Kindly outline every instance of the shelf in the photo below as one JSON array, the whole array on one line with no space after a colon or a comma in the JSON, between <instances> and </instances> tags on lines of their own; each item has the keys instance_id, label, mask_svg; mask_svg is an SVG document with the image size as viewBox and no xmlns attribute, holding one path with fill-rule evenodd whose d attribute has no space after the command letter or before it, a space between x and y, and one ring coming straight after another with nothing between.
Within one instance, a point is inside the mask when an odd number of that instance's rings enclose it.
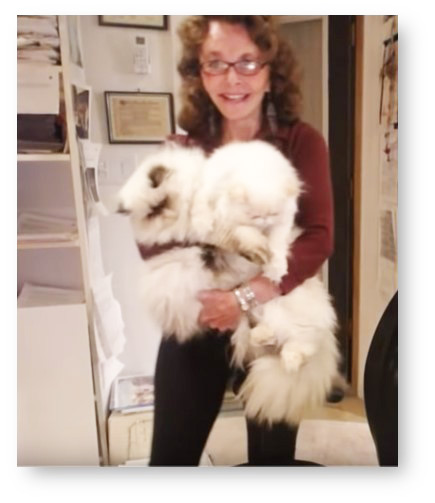
<instances>
[{"instance_id":1,"label":"shelf","mask_svg":"<svg viewBox=\"0 0 435 503\"><path fill-rule=\"evenodd\" d=\"M54 309L66 306L66 307L71 306L82 306L86 308L85 301L66 301L62 299L57 300L59 301L54 300L50 303L43 303L39 304L36 302L30 305L19 305L17 302L17 315L20 316L23 311L27 310Z\"/></svg>"},{"instance_id":2,"label":"shelf","mask_svg":"<svg viewBox=\"0 0 435 503\"><path fill-rule=\"evenodd\" d=\"M68 248L79 247L80 244L78 239L74 239L67 241L63 240L61 241L37 241L39 240L31 241L17 241L17 249L21 250L40 249Z\"/></svg>"},{"instance_id":3,"label":"shelf","mask_svg":"<svg viewBox=\"0 0 435 503\"><path fill-rule=\"evenodd\" d=\"M70 154L60 153L50 153L32 154L18 153L17 156L17 161L20 162L38 162L36 161L43 162L70 162Z\"/></svg>"},{"instance_id":4,"label":"shelf","mask_svg":"<svg viewBox=\"0 0 435 503\"><path fill-rule=\"evenodd\" d=\"M55 64L36 62L29 60L18 59L17 64L18 68L23 67L38 69L43 68L43 69L48 68L52 69L60 74L61 74L63 70L61 64Z\"/></svg>"}]
</instances>

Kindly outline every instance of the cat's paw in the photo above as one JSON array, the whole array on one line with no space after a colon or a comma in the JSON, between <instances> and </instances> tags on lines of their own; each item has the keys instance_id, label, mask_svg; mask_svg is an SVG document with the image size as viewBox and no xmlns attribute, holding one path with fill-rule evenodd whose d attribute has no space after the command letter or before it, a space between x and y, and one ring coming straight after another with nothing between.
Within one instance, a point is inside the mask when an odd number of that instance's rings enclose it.
<instances>
[{"instance_id":1,"label":"cat's paw","mask_svg":"<svg viewBox=\"0 0 435 503\"><path fill-rule=\"evenodd\" d=\"M269 279L274 282L279 283L282 278L286 272L287 268L287 264L284 265L275 263L276 262L272 261L265 264L263 268L263 275Z\"/></svg>"},{"instance_id":2,"label":"cat's paw","mask_svg":"<svg viewBox=\"0 0 435 503\"><path fill-rule=\"evenodd\" d=\"M274 345L276 342L276 337L273 331L270 327L263 325L258 325L251 329L250 336L250 340L251 344L255 346L259 346Z\"/></svg>"}]
</instances>

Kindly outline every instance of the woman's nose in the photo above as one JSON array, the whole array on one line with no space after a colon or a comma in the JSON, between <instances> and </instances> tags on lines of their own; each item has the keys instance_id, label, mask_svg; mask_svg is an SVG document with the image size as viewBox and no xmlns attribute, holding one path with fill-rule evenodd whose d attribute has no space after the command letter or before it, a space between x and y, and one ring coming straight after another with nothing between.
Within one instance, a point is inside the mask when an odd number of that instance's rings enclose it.
<instances>
[{"instance_id":1,"label":"woman's nose","mask_svg":"<svg viewBox=\"0 0 435 503\"><path fill-rule=\"evenodd\" d=\"M225 75L227 81L232 84L235 83L239 82L241 80L240 76L237 72L233 66L229 68Z\"/></svg>"}]
</instances>

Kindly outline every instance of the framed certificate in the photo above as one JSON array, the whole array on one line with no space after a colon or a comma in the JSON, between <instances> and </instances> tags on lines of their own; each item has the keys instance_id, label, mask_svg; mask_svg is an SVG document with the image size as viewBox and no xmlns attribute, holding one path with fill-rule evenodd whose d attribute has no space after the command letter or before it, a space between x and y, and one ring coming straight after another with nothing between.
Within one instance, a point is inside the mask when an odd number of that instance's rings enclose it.
<instances>
[{"instance_id":1,"label":"framed certificate","mask_svg":"<svg viewBox=\"0 0 435 503\"><path fill-rule=\"evenodd\" d=\"M166 30L168 24L167 20L168 16L98 16L99 23L100 25L113 26L123 27L142 28L155 29Z\"/></svg>"},{"instance_id":2,"label":"framed certificate","mask_svg":"<svg viewBox=\"0 0 435 503\"><path fill-rule=\"evenodd\" d=\"M128 92L106 91L105 97L107 116L109 142L130 144L137 143L162 143L167 136L175 132L173 97L171 93L146 92Z\"/></svg>"}]
</instances>

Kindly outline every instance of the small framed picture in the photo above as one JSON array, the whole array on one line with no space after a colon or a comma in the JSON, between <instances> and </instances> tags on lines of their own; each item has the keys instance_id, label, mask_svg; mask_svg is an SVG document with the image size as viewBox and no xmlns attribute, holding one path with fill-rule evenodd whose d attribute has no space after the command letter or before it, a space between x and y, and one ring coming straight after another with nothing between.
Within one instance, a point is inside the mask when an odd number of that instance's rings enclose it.
<instances>
[{"instance_id":1,"label":"small framed picture","mask_svg":"<svg viewBox=\"0 0 435 503\"><path fill-rule=\"evenodd\" d=\"M166 137L175 132L174 110L172 93L144 92L128 92L106 91L105 96L109 142L130 144L135 143L160 143L165 141Z\"/></svg>"},{"instance_id":2,"label":"small framed picture","mask_svg":"<svg viewBox=\"0 0 435 503\"><path fill-rule=\"evenodd\" d=\"M90 114L91 98L91 88L87 86L80 86L72 83L72 91L74 115L76 128L77 138L89 140L91 112Z\"/></svg>"},{"instance_id":3,"label":"small framed picture","mask_svg":"<svg viewBox=\"0 0 435 503\"><path fill-rule=\"evenodd\" d=\"M141 28L153 29L166 30L168 25L168 16L98 16L99 25L124 27Z\"/></svg>"}]
</instances>

